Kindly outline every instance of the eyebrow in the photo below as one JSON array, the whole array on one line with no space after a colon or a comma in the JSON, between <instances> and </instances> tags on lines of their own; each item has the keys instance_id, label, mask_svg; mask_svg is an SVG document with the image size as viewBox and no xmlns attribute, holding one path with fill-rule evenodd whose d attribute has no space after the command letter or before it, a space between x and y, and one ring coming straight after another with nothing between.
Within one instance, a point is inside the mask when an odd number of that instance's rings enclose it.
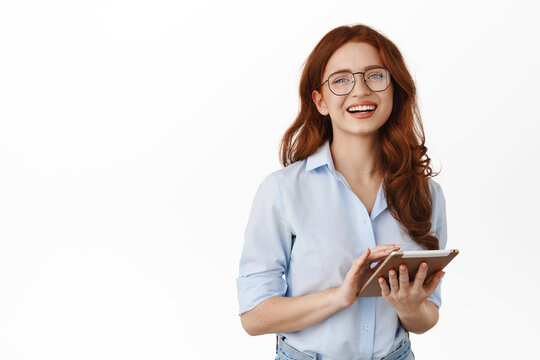
<instances>
[{"instance_id":1,"label":"eyebrow","mask_svg":"<svg viewBox=\"0 0 540 360\"><path fill-rule=\"evenodd\" d=\"M384 66L380 65L369 65L365 67L363 67L365 68L361 71L364 72L367 70L375 68L384 68ZM348 72L354 72L350 69L349 68L345 69L342 69L331 72L331 74L335 74L335 73L347 71Z\"/></svg>"}]
</instances>

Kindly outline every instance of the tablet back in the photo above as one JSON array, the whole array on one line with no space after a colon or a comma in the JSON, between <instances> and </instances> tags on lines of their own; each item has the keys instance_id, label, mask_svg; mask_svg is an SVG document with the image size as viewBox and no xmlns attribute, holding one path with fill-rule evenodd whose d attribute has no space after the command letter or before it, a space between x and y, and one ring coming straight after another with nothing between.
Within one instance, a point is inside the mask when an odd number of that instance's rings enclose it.
<instances>
[{"instance_id":1,"label":"tablet back","mask_svg":"<svg viewBox=\"0 0 540 360\"><path fill-rule=\"evenodd\" d=\"M382 276L388 282L388 271L393 268L399 276L399 265L404 264L408 267L409 280L413 281L420 264L425 261L428 265L428 271L425 283L438 271L443 269L460 251L454 249L448 250L434 250L395 252L388 256L381 264L377 265L375 272L368 280L359 293L359 297L368 297L381 296L381 290L377 279Z\"/></svg>"}]
</instances>

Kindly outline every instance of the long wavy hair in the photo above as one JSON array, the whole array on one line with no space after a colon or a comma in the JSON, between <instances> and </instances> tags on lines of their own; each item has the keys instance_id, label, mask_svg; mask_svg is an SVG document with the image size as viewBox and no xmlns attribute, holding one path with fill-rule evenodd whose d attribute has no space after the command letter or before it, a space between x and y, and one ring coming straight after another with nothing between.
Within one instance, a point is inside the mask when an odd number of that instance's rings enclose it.
<instances>
[{"instance_id":1,"label":"long wavy hair","mask_svg":"<svg viewBox=\"0 0 540 360\"><path fill-rule=\"evenodd\" d=\"M305 159L314 153L327 140L331 141L333 136L331 122L328 116L321 116L312 99L312 92L316 90L320 91L324 70L332 54L339 48L349 42L365 42L375 47L378 51L385 68L389 70L394 87L392 111L387 121L378 131L381 146L382 168L384 172L383 187L387 198L388 208L392 216L401 224L408 235L417 243L425 249L439 249L439 240L431 231L432 196L429 187L428 178L437 175L433 173L425 144L425 137L416 97L416 87L399 50L393 42L375 30L365 25L340 26L324 36L316 46L306 61L301 78L299 89L301 105L299 113L295 120L285 133L280 143L280 161L283 166L287 166L297 161Z\"/></svg>"}]
</instances>

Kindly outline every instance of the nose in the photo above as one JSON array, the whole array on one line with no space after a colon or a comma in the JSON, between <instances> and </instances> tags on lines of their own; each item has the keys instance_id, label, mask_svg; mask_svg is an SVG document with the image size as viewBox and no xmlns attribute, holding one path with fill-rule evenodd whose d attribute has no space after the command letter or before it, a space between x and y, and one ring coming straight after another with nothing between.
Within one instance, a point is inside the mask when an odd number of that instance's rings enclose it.
<instances>
[{"instance_id":1,"label":"nose","mask_svg":"<svg viewBox=\"0 0 540 360\"><path fill-rule=\"evenodd\" d=\"M355 82L352 89L351 94L359 96L370 95L371 91L368 86L367 86L363 80L363 78L362 74L356 74L355 77Z\"/></svg>"}]
</instances>

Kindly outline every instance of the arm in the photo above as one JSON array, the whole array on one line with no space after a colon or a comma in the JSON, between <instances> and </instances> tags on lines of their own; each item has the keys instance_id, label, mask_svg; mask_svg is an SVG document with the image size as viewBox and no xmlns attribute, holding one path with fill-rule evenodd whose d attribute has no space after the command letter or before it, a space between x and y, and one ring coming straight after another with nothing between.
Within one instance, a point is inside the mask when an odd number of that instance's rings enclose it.
<instances>
[{"instance_id":1,"label":"arm","mask_svg":"<svg viewBox=\"0 0 540 360\"><path fill-rule=\"evenodd\" d=\"M340 310L349 306L356 301L360 289L363 284L372 273L371 264L384 258L401 246L398 245L383 245L375 247L371 252L369 248L363 255L355 260L347 273L343 282L339 287L329 289L298 297L290 297L274 296L266 299L251 310L241 314L242 325L249 335L258 335L270 333L291 332L303 329L327 318Z\"/></svg>"},{"instance_id":2,"label":"arm","mask_svg":"<svg viewBox=\"0 0 540 360\"><path fill-rule=\"evenodd\" d=\"M260 335L269 333L290 332L296 331L305 328L325 319L345 307L345 304L339 301L337 293L339 288L333 288L299 297L285 297L277 296L271 297L263 301L253 309L241 315L241 322L243 327L249 335Z\"/></svg>"},{"instance_id":3,"label":"arm","mask_svg":"<svg viewBox=\"0 0 540 360\"><path fill-rule=\"evenodd\" d=\"M408 315L404 314L399 316L401 322L403 326L407 331L412 332L417 334L421 334L427 331L433 327L438 322L439 314L439 310L435 304L429 300L425 300L421 305L417 312Z\"/></svg>"},{"instance_id":4,"label":"arm","mask_svg":"<svg viewBox=\"0 0 540 360\"><path fill-rule=\"evenodd\" d=\"M390 282L390 289L384 280L381 286L382 291L385 298L397 312L403 327L408 331L419 334L427 331L437 324L439 317L440 293L437 289L444 272L437 272L429 284L423 284L427 270L421 267L417 273L414 283L409 284L408 280L407 269L400 271L400 279L398 284L395 273L389 278ZM433 198L432 224L435 224L435 230L439 239L439 249L446 249L447 238L446 201L442 190L439 184L430 179L430 186ZM404 280L407 275L407 281Z\"/></svg>"}]
</instances>

